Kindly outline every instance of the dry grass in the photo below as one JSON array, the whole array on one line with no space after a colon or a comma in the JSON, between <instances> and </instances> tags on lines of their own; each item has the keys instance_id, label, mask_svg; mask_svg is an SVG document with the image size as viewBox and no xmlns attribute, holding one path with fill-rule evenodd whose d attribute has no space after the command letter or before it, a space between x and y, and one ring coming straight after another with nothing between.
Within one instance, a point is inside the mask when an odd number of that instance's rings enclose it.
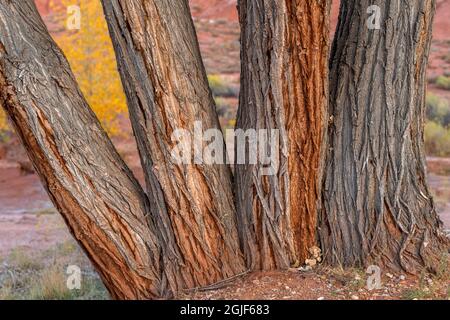
<instances>
[{"instance_id":1,"label":"dry grass","mask_svg":"<svg viewBox=\"0 0 450 320\"><path fill-rule=\"evenodd\" d=\"M0 265L0 300L69 300L76 299L91 300L108 299L108 294L99 277L95 272L87 259L74 241L68 241L56 245L53 249L40 252L36 254L31 254L26 248L16 248L8 257L4 258ZM76 265L80 267L82 271L82 278L80 290L69 290L66 284L67 280L66 270L68 265Z\"/></svg>"},{"instance_id":2,"label":"dry grass","mask_svg":"<svg viewBox=\"0 0 450 320\"><path fill-rule=\"evenodd\" d=\"M450 267L449 258L447 254L442 257L440 266L435 274L429 274L424 272L420 274L417 285L415 288L404 290L402 294L402 298L408 300L439 300L450 299Z\"/></svg>"}]
</instances>

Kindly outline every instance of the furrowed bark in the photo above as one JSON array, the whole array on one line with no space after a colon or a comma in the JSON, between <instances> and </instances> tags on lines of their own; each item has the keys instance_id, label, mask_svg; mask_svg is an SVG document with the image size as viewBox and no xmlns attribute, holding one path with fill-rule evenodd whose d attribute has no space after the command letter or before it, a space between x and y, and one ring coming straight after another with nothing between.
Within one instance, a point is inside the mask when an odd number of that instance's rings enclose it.
<instances>
[{"instance_id":1,"label":"furrowed bark","mask_svg":"<svg viewBox=\"0 0 450 320\"><path fill-rule=\"evenodd\" d=\"M176 129L186 129L193 138L195 121L199 121L204 129L220 129L212 95L209 88L187 0L166 1L162 0L113 0L102 1L116 53L119 67L128 101L131 119L146 177L149 196L153 205L158 207L157 224L166 231L164 245L170 253L164 257L164 267L171 283L179 288L191 288L209 285L243 272L245 268L239 245L236 223L236 217L231 186L231 172L227 165L180 165L170 156L175 144L171 137Z\"/></svg>"},{"instance_id":2,"label":"furrowed bark","mask_svg":"<svg viewBox=\"0 0 450 320\"><path fill-rule=\"evenodd\" d=\"M442 225L436 213L434 203L426 182L423 132L425 96L425 76L431 39L435 1L412 0L404 3L397 1L363 1L342 1L338 28L331 55L331 91L329 112L331 116L328 131L329 146L324 176L323 205L320 215L320 241L328 263L349 267L376 264L387 268L415 273L425 268L435 269L448 244L441 230ZM370 5L377 5L381 10L381 29L369 29L367 22L370 16L367 12Z\"/></svg>"},{"instance_id":3,"label":"furrowed bark","mask_svg":"<svg viewBox=\"0 0 450 320\"><path fill-rule=\"evenodd\" d=\"M161 289L164 285L162 280L160 263L161 255L160 241L151 218L148 201L144 192L111 143L80 91L66 59L51 38L35 7L33 0L9 0L0 2L0 102L12 121L51 199L64 218L70 230L92 261L113 298L122 299L151 299L162 295Z\"/></svg>"},{"instance_id":4,"label":"furrowed bark","mask_svg":"<svg viewBox=\"0 0 450 320\"><path fill-rule=\"evenodd\" d=\"M275 175L262 175L263 166L249 163L236 166L236 186L237 208L242 224L240 234L248 265L253 269L266 269L286 268L303 263L309 256L308 250L316 244L317 199L319 195L319 178L321 171L321 147L328 92L328 75L329 1L308 1L240 0L238 4L241 28L241 92L237 123L237 128L245 130L252 129L280 130L279 158L279 168Z\"/></svg>"}]
</instances>

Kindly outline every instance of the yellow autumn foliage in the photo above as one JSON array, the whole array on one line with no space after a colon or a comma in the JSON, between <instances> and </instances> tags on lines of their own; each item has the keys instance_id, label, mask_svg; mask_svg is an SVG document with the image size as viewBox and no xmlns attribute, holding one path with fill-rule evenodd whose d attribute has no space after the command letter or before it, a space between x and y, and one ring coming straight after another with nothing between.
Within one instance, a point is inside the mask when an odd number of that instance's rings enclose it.
<instances>
[{"instance_id":1,"label":"yellow autumn foliage","mask_svg":"<svg viewBox=\"0 0 450 320\"><path fill-rule=\"evenodd\" d=\"M120 135L119 116L126 116L127 112L126 101L117 69L114 51L100 1L84 0L62 0L62 5L59 9L53 8L55 12L62 9L60 22L64 31L55 34L54 38L67 57L81 89L90 105L106 130L111 135ZM79 30L67 30L66 21L71 18L67 8L73 5L78 5L81 10L81 22Z\"/></svg>"},{"instance_id":2,"label":"yellow autumn foliage","mask_svg":"<svg viewBox=\"0 0 450 320\"><path fill-rule=\"evenodd\" d=\"M114 52L100 1L84 0L60 0L51 2L52 17L50 21L52 25L52 36L63 51L69 62L79 84L89 104L96 114L103 126L110 135L121 135L119 123L120 116L127 116L126 101L117 69ZM79 6L81 11L81 21L79 30L67 30L67 22L71 17L67 8L74 5ZM9 130L4 111L0 109L0 133Z\"/></svg>"},{"instance_id":3,"label":"yellow autumn foliage","mask_svg":"<svg viewBox=\"0 0 450 320\"><path fill-rule=\"evenodd\" d=\"M0 106L0 140L1 140L3 132L8 131L9 127L7 122L6 115L3 109Z\"/></svg>"}]
</instances>

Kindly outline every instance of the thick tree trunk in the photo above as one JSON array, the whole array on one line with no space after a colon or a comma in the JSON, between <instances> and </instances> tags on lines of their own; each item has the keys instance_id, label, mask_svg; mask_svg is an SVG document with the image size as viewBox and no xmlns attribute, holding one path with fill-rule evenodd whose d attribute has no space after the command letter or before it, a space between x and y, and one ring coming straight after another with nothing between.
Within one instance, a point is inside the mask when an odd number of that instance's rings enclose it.
<instances>
[{"instance_id":1,"label":"thick tree trunk","mask_svg":"<svg viewBox=\"0 0 450 320\"><path fill-rule=\"evenodd\" d=\"M157 235L145 193L118 154L83 97L65 58L50 37L38 13L32 0L9 0L0 2L0 103L10 117L51 199L62 215L74 236L80 243L98 270L106 286L114 298L129 299L133 298L144 299L157 297L162 294L161 289L166 286L161 279L161 237Z\"/></svg>"},{"instance_id":2,"label":"thick tree trunk","mask_svg":"<svg viewBox=\"0 0 450 320\"><path fill-rule=\"evenodd\" d=\"M263 175L261 164L238 165L236 169L236 186L237 208L243 223L240 232L245 255L249 266L254 269L266 269L285 268L305 262L309 255L308 250L316 244L317 199L319 194L320 158L321 153L322 131L328 95L328 75L329 1L321 0L288 0L284 1L266 0L240 0L238 5L242 32L241 37L241 52L242 64L240 105L238 113L237 128L245 130L252 129L279 130L280 137L279 152L279 167L274 175Z\"/></svg>"},{"instance_id":3,"label":"thick tree trunk","mask_svg":"<svg viewBox=\"0 0 450 320\"><path fill-rule=\"evenodd\" d=\"M203 164L179 165L171 156L174 143L171 137L176 129L187 129L193 138L194 124L197 120L204 129L220 129L213 99L208 84L187 0L150 0L104 0L103 4L129 105L131 119L146 176L149 196L153 205L158 208L157 220L160 227L168 231L163 245L173 250L163 258L165 269L175 268L169 281L179 287L188 288L208 285L244 272L245 268L239 245L236 223L236 215L231 184L231 173L228 165L207 165Z\"/></svg>"},{"instance_id":4,"label":"thick tree trunk","mask_svg":"<svg viewBox=\"0 0 450 320\"><path fill-rule=\"evenodd\" d=\"M338 28L332 50L331 69L330 123L328 130L328 148L323 190L323 207L320 214L320 240L328 262L348 267L372 264L414 272L426 267L434 269L447 245L432 198L426 183L423 135L425 91L425 76L429 52L435 1L431 0L414 0L402 3L396 0L363 1L342 1ZM367 21L374 22L370 16L377 11L366 12L371 4L380 7L381 29L369 29Z\"/></svg>"}]
</instances>

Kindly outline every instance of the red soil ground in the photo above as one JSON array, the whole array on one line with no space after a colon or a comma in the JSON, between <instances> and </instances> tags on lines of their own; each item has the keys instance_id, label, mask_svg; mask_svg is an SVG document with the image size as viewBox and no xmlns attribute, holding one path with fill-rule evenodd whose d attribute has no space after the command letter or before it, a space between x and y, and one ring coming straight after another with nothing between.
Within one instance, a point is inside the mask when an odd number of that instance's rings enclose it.
<instances>
[{"instance_id":1,"label":"red soil ground","mask_svg":"<svg viewBox=\"0 0 450 320\"><path fill-rule=\"evenodd\" d=\"M223 19L231 21L238 21L237 4L237 0L190 0L191 8L192 12L194 16L200 19Z\"/></svg>"}]
</instances>

